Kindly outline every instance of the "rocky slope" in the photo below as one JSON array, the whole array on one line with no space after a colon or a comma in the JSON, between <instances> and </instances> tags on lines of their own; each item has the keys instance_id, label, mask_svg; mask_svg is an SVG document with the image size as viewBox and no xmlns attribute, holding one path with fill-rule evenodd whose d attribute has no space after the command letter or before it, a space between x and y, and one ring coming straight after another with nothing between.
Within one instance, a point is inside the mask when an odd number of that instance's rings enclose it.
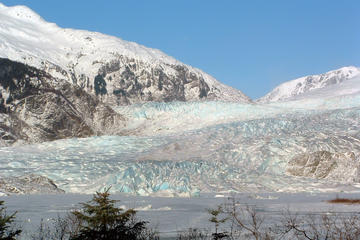
<instances>
[{"instance_id":1,"label":"rocky slope","mask_svg":"<svg viewBox=\"0 0 360 240\"><path fill-rule=\"evenodd\" d=\"M34 12L25 6L7 7L0 3L0 57L7 58L24 63L42 70L55 77L66 79L69 82L75 84L89 93L93 93L104 102L112 106L152 101L174 101L216 100L242 102L250 102L249 98L239 91L223 84L200 70L184 64L166 55L159 50L147 48L138 44L98 33L69 29L63 29L52 23L47 22Z\"/></svg>"},{"instance_id":2,"label":"rocky slope","mask_svg":"<svg viewBox=\"0 0 360 240\"><path fill-rule=\"evenodd\" d=\"M286 170L288 174L295 176L311 177L311 178L335 180L336 181L354 183L352 182L360 183L360 164L359 160L353 152L339 153L333 153L326 151L318 151L311 153L304 153L296 156L292 159L289 162Z\"/></svg>"},{"instance_id":3,"label":"rocky slope","mask_svg":"<svg viewBox=\"0 0 360 240\"><path fill-rule=\"evenodd\" d=\"M119 134L125 123L125 119L120 115L116 113L109 107L100 102L95 96L89 94L77 86L66 81L52 77L45 72L21 63L11 61L7 59L0 59L0 145L8 145L19 141L32 142L39 142L72 137L85 137L93 135L100 135L109 133L114 134Z\"/></svg>"},{"instance_id":4,"label":"rocky slope","mask_svg":"<svg viewBox=\"0 0 360 240\"><path fill-rule=\"evenodd\" d=\"M349 67L345 67L325 73L324 74L307 76L283 83L261 98L256 101L261 103L281 101L286 100L320 89L331 86L337 85L349 80L360 76L360 69L356 67L351 66Z\"/></svg>"},{"instance_id":5,"label":"rocky slope","mask_svg":"<svg viewBox=\"0 0 360 240\"><path fill-rule=\"evenodd\" d=\"M21 194L26 194L47 193L64 193L63 189L59 189L55 183L50 179L46 177L38 175L33 174L30 174L17 177L0 177L0 195Z\"/></svg>"}]
</instances>

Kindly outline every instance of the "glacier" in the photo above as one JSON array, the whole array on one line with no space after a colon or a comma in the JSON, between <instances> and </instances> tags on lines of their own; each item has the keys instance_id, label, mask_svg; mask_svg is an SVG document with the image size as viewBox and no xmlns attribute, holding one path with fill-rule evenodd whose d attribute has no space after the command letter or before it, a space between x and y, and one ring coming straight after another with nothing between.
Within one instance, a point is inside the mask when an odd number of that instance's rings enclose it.
<instances>
[{"instance_id":1,"label":"glacier","mask_svg":"<svg viewBox=\"0 0 360 240\"><path fill-rule=\"evenodd\" d=\"M128 136L97 136L86 138L65 139L36 144L0 148L1 172L3 176L20 176L26 174L36 174L50 178L62 189L69 193L91 193L112 185L111 191L154 196L196 196L209 192L292 192L305 191L309 192L334 191L359 191L359 178L355 176L353 182L346 181L350 176L335 180L290 176L286 171L287 164L295 155L308 152L327 151L335 153L352 152L358 161L360 150L360 94L351 94L346 96L336 95L323 98L311 97L290 101L265 104L253 104L218 102L192 102L150 103L121 106L113 108L129 120L124 131Z\"/></svg>"},{"instance_id":2,"label":"glacier","mask_svg":"<svg viewBox=\"0 0 360 240\"><path fill-rule=\"evenodd\" d=\"M16 91L10 91L6 84L0 88L0 106L6 114L0 114L0 134L12 142L0 148L0 180L17 183L28 176L49 180L68 193L91 193L112 185L111 191L144 195L171 196L196 196L206 193L283 191L287 192L308 191L358 191L360 176L359 156L360 146L359 118L360 110L360 69L356 67L346 67L319 75L308 76L284 83L262 98L254 102L240 91L225 85L200 70L182 63L160 51L114 37L89 31L59 28L56 24L47 22L26 6L7 7L0 3L0 57L12 62L7 67L22 64L29 64L19 67L35 72L34 76L48 76L33 89L42 90L44 83L53 87L45 99L42 94L21 109L16 101L29 100L21 93L12 104L12 98ZM30 90L18 83L28 83L26 74L20 78L11 73L5 80L13 83L20 92ZM311 166L313 157L325 152L330 156L351 156L351 162L345 157L331 157L317 166ZM76 113L77 118L70 133L61 134L69 129L69 114L74 109L83 109ZM45 114L37 108L45 103L53 103L60 99ZM326 168L326 175L333 178L319 178L322 174L307 173L308 169L321 172ZM27 137L16 138L23 126L31 141L25 141ZM335 172L322 166L327 162L338 164ZM61 132L49 138L41 133ZM61 81L62 94L58 94L58 86L52 86ZM53 116L60 113L56 110L65 110L55 122ZM84 122L89 126L84 129L80 128ZM62 101L70 102L66 109ZM98 109L87 109L95 105L99 105ZM287 171L289 164L295 169ZM302 167L303 158L308 159ZM307 169L299 172L297 168Z\"/></svg>"}]
</instances>

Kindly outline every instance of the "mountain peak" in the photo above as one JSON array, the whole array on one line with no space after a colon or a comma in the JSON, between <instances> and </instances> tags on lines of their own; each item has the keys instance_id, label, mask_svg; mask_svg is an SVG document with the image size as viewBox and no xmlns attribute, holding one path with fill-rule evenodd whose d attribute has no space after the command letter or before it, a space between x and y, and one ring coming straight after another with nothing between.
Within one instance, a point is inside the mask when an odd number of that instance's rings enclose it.
<instances>
[{"instance_id":1,"label":"mountain peak","mask_svg":"<svg viewBox=\"0 0 360 240\"><path fill-rule=\"evenodd\" d=\"M283 83L276 87L270 92L256 101L260 103L281 101L289 99L296 96L318 89L324 88L333 85L339 84L345 81L356 77L360 75L360 68L353 66L347 66L321 74L315 75L311 75L299 78Z\"/></svg>"},{"instance_id":2,"label":"mountain peak","mask_svg":"<svg viewBox=\"0 0 360 240\"><path fill-rule=\"evenodd\" d=\"M360 68L353 66L345 66L347 67L343 67L339 69L333 71L329 71L328 73L337 72L341 72L341 73L346 75L350 78L352 78L359 74L360 74Z\"/></svg>"},{"instance_id":3,"label":"mountain peak","mask_svg":"<svg viewBox=\"0 0 360 240\"><path fill-rule=\"evenodd\" d=\"M8 7L1 3L0 4L0 13L6 15L10 16L14 18L19 19L26 21L45 21L41 18L42 17L26 6L22 5L20 5Z\"/></svg>"}]
</instances>

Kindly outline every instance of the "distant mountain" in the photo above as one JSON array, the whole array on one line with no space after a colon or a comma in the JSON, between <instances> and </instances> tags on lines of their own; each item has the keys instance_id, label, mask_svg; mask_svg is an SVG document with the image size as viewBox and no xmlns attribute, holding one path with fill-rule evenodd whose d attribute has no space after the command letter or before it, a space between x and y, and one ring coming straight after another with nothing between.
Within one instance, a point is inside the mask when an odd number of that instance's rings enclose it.
<instances>
[{"instance_id":1,"label":"distant mountain","mask_svg":"<svg viewBox=\"0 0 360 240\"><path fill-rule=\"evenodd\" d=\"M6 7L0 3L0 57L24 63L43 71L52 76L60 79L64 79L95 95L102 101L112 106L153 101L167 102L175 100L180 101L213 100L240 102L250 102L249 98L239 91L223 84L200 70L184 64L156 49L147 48L142 45L99 33L86 31L60 28L56 24L47 22L30 9L24 6Z\"/></svg>"},{"instance_id":2,"label":"distant mountain","mask_svg":"<svg viewBox=\"0 0 360 240\"><path fill-rule=\"evenodd\" d=\"M328 89L330 86L332 94L342 94L337 89L336 85L340 86L349 80L354 79L360 77L360 69L353 66L348 66L350 67L345 67L322 74L318 75L312 75L300 78L290 81L284 83L275 88L269 93L256 101L261 103L281 101L303 96L310 95L314 95L315 91L319 95L323 95L321 91L327 92L328 95L330 89ZM360 78L357 82L358 82L360 86Z\"/></svg>"}]
</instances>

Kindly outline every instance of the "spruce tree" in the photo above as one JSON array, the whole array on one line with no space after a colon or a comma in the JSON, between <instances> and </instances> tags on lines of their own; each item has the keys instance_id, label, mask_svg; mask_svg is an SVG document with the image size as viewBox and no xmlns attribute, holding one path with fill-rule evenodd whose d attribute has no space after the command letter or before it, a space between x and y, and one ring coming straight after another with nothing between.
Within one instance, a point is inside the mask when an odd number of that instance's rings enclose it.
<instances>
[{"instance_id":1,"label":"spruce tree","mask_svg":"<svg viewBox=\"0 0 360 240\"><path fill-rule=\"evenodd\" d=\"M134 240L143 239L143 233L146 228L146 222L142 221L135 221L136 210L130 209L125 211L122 209L115 206L118 200L111 200L109 190L111 189L109 188L103 192L97 192L94 195L92 200L86 203L82 203L82 209L71 213L80 221L80 229L79 234L71 238L74 240L100 240L104 239L109 240L114 240L125 239Z\"/></svg>"},{"instance_id":2,"label":"spruce tree","mask_svg":"<svg viewBox=\"0 0 360 240\"><path fill-rule=\"evenodd\" d=\"M211 216L209 220L210 222L214 223L215 227L215 233L212 234L214 240L217 240L229 237L227 233L225 232L218 232L219 226L227 221L228 219L227 217L221 218L219 216L224 214L224 212L221 205L220 205L215 209L208 209L208 212Z\"/></svg>"},{"instance_id":3,"label":"spruce tree","mask_svg":"<svg viewBox=\"0 0 360 240\"><path fill-rule=\"evenodd\" d=\"M16 212L11 215L7 215L5 209L5 207L3 207L4 201L0 201L0 240L13 240L17 239L15 237L21 234L21 230L17 229L12 229L12 226L11 226L14 221L16 213Z\"/></svg>"}]
</instances>

